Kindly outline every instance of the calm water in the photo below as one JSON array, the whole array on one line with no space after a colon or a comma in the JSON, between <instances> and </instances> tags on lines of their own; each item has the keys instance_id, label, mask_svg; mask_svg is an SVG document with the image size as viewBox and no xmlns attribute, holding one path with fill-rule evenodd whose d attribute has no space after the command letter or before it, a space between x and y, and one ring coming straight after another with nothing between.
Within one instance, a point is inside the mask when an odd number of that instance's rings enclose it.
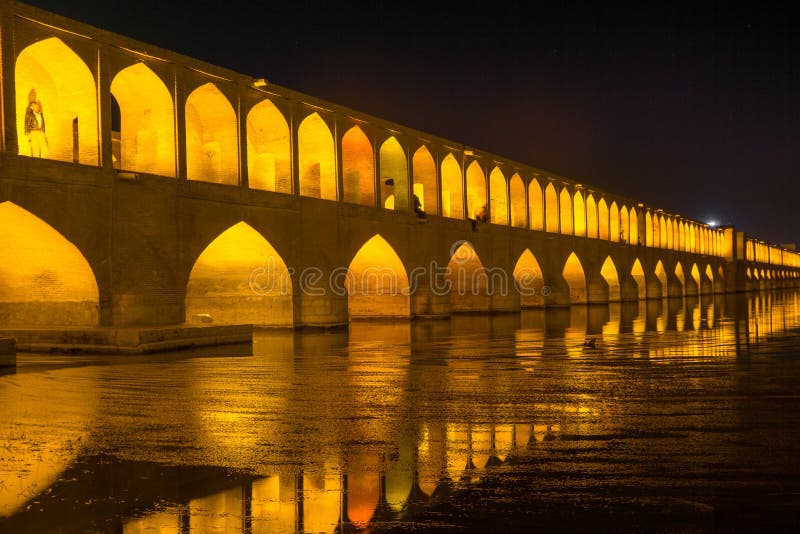
<instances>
[{"instance_id":1,"label":"calm water","mask_svg":"<svg viewBox=\"0 0 800 534\"><path fill-rule=\"evenodd\" d=\"M259 332L252 349L228 347L190 353L137 357L98 357L20 354L17 372L0 376L0 532L113 532L117 533L427 531L638 530L794 530L800 521L800 293L787 293L605 306L497 316L458 316L449 321L353 324L348 332Z\"/></svg>"}]
</instances>

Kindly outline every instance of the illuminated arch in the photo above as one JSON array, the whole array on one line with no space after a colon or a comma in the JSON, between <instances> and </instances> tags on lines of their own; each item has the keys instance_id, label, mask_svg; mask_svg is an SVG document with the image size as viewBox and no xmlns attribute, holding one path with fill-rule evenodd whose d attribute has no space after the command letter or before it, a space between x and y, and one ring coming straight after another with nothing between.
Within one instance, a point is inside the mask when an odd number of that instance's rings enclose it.
<instances>
[{"instance_id":1,"label":"illuminated arch","mask_svg":"<svg viewBox=\"0 0 800 534\"><path fill-rule=\"evenodd\" d=\"M0 209L0 249L3 253L0 263L0 322L7 327L50 326L96 326L99 321L99 291L92 269L78 248L47 223L24 209L10 202L1 202Z\"/></svg>"},{"instance_id":2,"label":"illuminated arch","mask_svg":"<svg viewBox=\"0 0 800 534\"><path fill-rule=\"evenodd\" d=\"M526 195L525 186L522 179L517 172L511 178L509 186L510 190L510 201L511 223L514 227L522 228L526 228Z\"/></svg>"},{"instance_id":3,"label":"illuminated arch","mask_svg":"<svg viewBox=\"0 0 800 534\"><path fill-rule=\"evenodd\" d=\"M685 274L681 263L677 261L674 273L675 273L676 277L681 283L681 291L684 295L688 293L687 289L686 280Z\"/></svg>"},{"instance_id":4,"label":"illuminated arch","mask_svg":"<svg viewBox=\"0 0 800 534\"><path fill-rule=\"evenodd\" d=\"M609 240L609 212L607 204L604 198L601 197L598 203L598 221L599 235L598 233L600 239Z\"/></svg>"},{"instance_id":5,"label":"illuminated arch","mask_svg":"<svg viewBox=\"0 0 800 534\"><path fill-rule=\"evenodd\" d=\"M391 136L381 145L379 152L381 200L383 207L390 208L387 204L389 197L393 198L392 208L397 210L408 211L409 204L408 193L408 171L405 151L395 137Z\"/></svg>"},{"instance_id":6,"label":"illuminated arch","mask_svg":"<svg viewBox=\"0 0 800 534\"><path fill-rule=\"evenodd\" d=\"M587 236L591 238L598 238L598 215L596 203L593 194L588 194L586 201L586 218Z\"/></svg>"},{"instance_id":7,"label":"illuminated arch","mask_svg":"<svg viewBox=\"0 0 800 534\"><path fill-rule=\"evenodd\" d=\"M513 273L516 288L520 294L520 303L521 307L540 307L545 305L543 290L544 284L542 271L539 263L536 258L530 250L526 249L519 258L515 266Z\"/></svg>"},{"instance_id":8,"label":"illuminated arch","mask_svg":"<svg viewBox=\"0 0 800 534\"><path fill-rule=\"evenodd\" d=\"M537 179L532 179L528 186L528 203L530 226L531 229L540 231L544 231L544 204L543 191Z\"/></svg>"},{"instance_id":9,"label":"illuminated arch","mask_svg":"<svg viewBox=\"0 0 800 534\"><path fill-rule=\"evenodd\" d=\"M710 264L706 265L705 273L706 279L703 281L708 285L706 293L710 293L714 292L714 287L716 282L713 270Z\"/></svg>"},{"instance_id":10,"label":"illuminated arch","mask_svg":"<svg viewBox=\"0 0 800 534\"><path fill-rule=\"evenodd\" d=\"M698 252L697 244L696 231L694 224L690 224L688 229L689 233L689 244L690 250L693 254Z\"/></svg>"},{"instance_id":11,"label":"illuminated arch","mask_svg":"<svg viewBox=\"0 0 800 534\"><path fill-rule=\"evenodd\" d=\"M661 260L656 263L655 272L656 277L660 283L661 287L660 292L661 290L660 297L666 297L668 293L668 289L667 284L668 281L666 271L663 264Z\"/></svg>"},{"instance_id":12,"label":"illuminated arch","mask_svg":"<svg viewBox=\"0 0 800 534\"><path fill-rule=\"evenodd\" d=\"M615 264L610 256L608 256L602 265L600 273L605 280L608 286L608 300L611 302L617 302L621 300L621 291L618 273L618 271Z\"/></svg>"},{"instance_id":13,"label":"illuminated arch","mask_svg":"<svg viewBox=\"0 0 800 534\"><path fill-rule=\"evenodd\" d=\"M18 54L15 65L16 115L20 155L41 157L55 160L93 165L98 165L98 141L97 90L94 76L82 59L57 37L50 37L27 47ZM46 143L41 142L41 153L31 154L37 143L36 137L32 135L32 143L28 142L25 132L26 111L31 101L40 102L46 134Z\"/></svg>"},{"instance_id":14,"label":"illuminated arch","mask_svg":"<svg viewBox=\"0 0 800 534\"><path fill-rule=\"evenodd\" d=\"M491 171L489 180L490 188L490 199L489 212L492 224L508 225L508 199L506 191L506 180L504 174L497 166Z\"/></svg>"},{"instance_id":15,"label":"illuminated arch","mask_svg":"<svg viewBox=\"0 0 800 534\"><path fill-rule=\"evenodd\" d=\"M337 200L336 157L333 137L327 125L320 115L316 112L311 114L303 120L298 129L298 154L300 195L304 196L332 200Z\"/></svg>"},{"instance_id":16,"label":"illuminated arch","mask_svg":"<svg viewBox=\"0 0 800 534\"><path fill-rule=\"evenodd\" d=\"M572 235L573 231L572 200L569 192L565 186L560 192L559 201L560 223L560 230L561 234Z\"/></svg>"},{"instance_id":17,"label":"illuminated arch","mask_svg":"<svg viewBox=\"0 0 800 534\"><path fill-rule=\"evenodd\" d=\"M343 188L343 200L346 202L371 206L375 206L375 169L372 144L359 126L353 126L344 135L341 141Z\"/></svg>"},{"instance_id":18,"label":"illuminated arch","mask_svg":"<svg viewBox=\"0 0 800 534\"><path fill-rule=\"evenodd\" d=\"M238 138L236 114L229 101L213 83L207 83L192 91L185 103L187 178L193 180L233 185L238 185Z\"/></svg>"},{"instance_id":19,"label":"illuminated arch","mask_svg":"<svg viewBox=\"0 0 800 534\"><path fill-rule=\"evenodd\" d=\"M188 278L186 296L186 318L188 323L200 316L209 315L214 324L251 324L265 326L289 326L293 325L292 284L290 274L282 258L265 238L245 222L239 222L226 230L214 239L197 258Z\"/></svg>"},{"instance_id":20,"label":"illuminated arch","mask_svg":"<svg viewBox=\"0 0 800 534\"><path fill-rule=\"evenodd\" d=\"M247 138L248 178L250 188L285 193L292 193L290 133L287 122L280 110L269 100L263 100L254 106L248 114L246 123Z\"/></svg>"},{"instance_id":21,"label":"illuminated arch","mask_svg":"<svg viewBox=\"0 0 800 534\"><path fill-rule=\"evenodd\" d=\"M702 292L702 287L700 273L697 264L695 263L692 267L691 272L691 276L700 292Z\"/></svg>"},{"instance_id":22,"label":"illuminated arch","mask_svg":"<svg viewBox=\"0 0 800 534\"><path fill-rule=\"evenodd\" d=\"M652 247L654 238L653 233L653 220L651 215L649 211L645 211L645 246Z\"/></svg>"},{"instance_id":23,"label":"illuminated arch","mask_svg":"<svg viewBox=\"0 0 800 534\"><path fill-rule=\"evenodd\" d=\"M442 189L442 216L460 219L464 219L463 200L463 180L460 166L452 154L448 154L441 163Z\"/></svg>"},{"instance_id":24,"label":"illuminated arch","mask_svg":"<svg viewBox=\"0 0 800 534\"><path fill-rule=\"evenodd\" d=\"M349 265L347 275L348 309L350 318L383 317L410 317L409 283L407 273L402 261L395 251L383 237L377 233L361 247Z\"/></svg>"},{"instance_id":25,"label":"illuminated arch","mask_svg":"<svg viewBox=\"0 0 800 534\"><path fill-rule=\"evenodd\" d=\"M636 209L632 207L629 212L629 243L634 244L639 244L639 222L637 213Z\"/></svg>"},{"instance_id":26,"label":"illuminated arch","mask_svg":"<svg viewBox=\"0 0 800 534\"><path fill-rule=\"evenodd\" d=\"M569 287L570 297L570 303L579 303L583 304L587 303L587 284L585 272L579 259L576 254L572 252L565 263L562 273L564 279Z\"/></svg>"},{"instance_id":27,"label":"illuminated arch","mask_svg":"<svg viewBox=\"0 0 800 534\"><path fill-rule=\"evenodd\" d=\"M431 213L437 213L438 198L437 189L436 165L432 156L428 149L423 144L414 154L412 159L413 181L413 193L417 196L424 211Z\"/></svg>"},{"instance_id":28,"label":"illuminated arch","mask_svg":"<svg viewBox=\"0 0 800 534\"><path fill-rule=\"evenodd\" d=\"M620 239L619 211L616 202L612 202L609 212L609 216L610 224L609 223L610 240L613 242L618 242Z\"/></svg>"},{"instance_id":29,"label":"illuminated arch","mask_svg":"<svg viewBox=\"0 0 800 534\"><path fill-rule=\"evenodd\" d=\"M630 229L629 217L627 207L623 205L619 211L620 225L620 241L624 243L629 243L630 235L629 227Z\"/></svg>"},{"instance_id":30,"label":"illuminated arch","mask_svg":"<svg viewBox=\"0 0 800 534\"><path fill-rule=\"evenodd\" d=\"M467 213L469 218L475 218L476 214L481 211L482 207L487 204L486 185L485 175L480 165L477 161L473 161L468 167L466 173L467 201Z\"/></svg>"},{"instance_id":31,"label":"illuminated arch","mask_svg":"<svg viewBox=\"0 0 800 534\"><path fill-rule=\"evenodd\" d=\"M558 233L560 228L559 207L558 198L553 183L549 182L545 189L545 205L546 227L546 231L549 232Z\"/></svg>"},{"instance_id":32,"label":"illuminated arch","mask_svg":"<svg viewBox=\"0 0 800 534\"><path fill-rule=\"evenodd\" d=\"M686 231L685 227L685 223L679 220L678 224L678 228L677 233L678 231L677 249L681 251L686 251L686 242L685 235Z\"/></svg>"},{"instance_id":33,"label":"illuminated arch","mask_svg":"<svg viewBox=\"0 0 800 534\"><path fill-rule=\"evenodd\" d=\"M381 484L379 474L379 470L381 466L381 461L377 454L369 453L356 453L348 456L348 471L346 491L347 495L347 518L352 525L358 529L365 529L369 524L379 504L381 493Z\"/></svg>"},{"instance_id":34,"label":"illuminated arch","mask_svg":"<svg viewBox=\"0 0 800 534\"><path fill-rule=\"evenodd\" d=\"M643 267L637 258L632 266L631 275L637 285L637 294L639 300L643 300L646 298L647 292L646 278Z\"/></svg>"},{"instance_id":35,"label":"illuminated arch","mask_svg":"<svg viewBox=\"0 0 800 534\"><path fill-rule=\"evenodd\" d=\"M174 109L171 94L160 78L143 63L137 63L124 69L117 74L111 84L111 92L119 104L121 116L121 131L119 161L113 162L116 168L171 177L175 177L175 150Z\"/></svg>"},{"instance_id":36,"label":"illuminated arch","mask_svg":"<svg viewBox=\"0 0 800 534\"><path fill-rule=\"evenodd\" d=\"M663 215L658 217L658 229L659 237L658 246L662 248L666 248L668 241L667 230L667 226L666 221Z\"/></svg>"},{"instance_id":37,"label":"illuminated arch","mask_svg":"<svg viewBox=\"0 0 800 534\"><path fill-rule=\"evenodd\" d=\"M586 211L585 204L582 193L580 191L576 191L573 197L573 225L574 235L581 236L586 236Z\"/></svg>"},{"instance_id":38,"label":"illuminated arch","mask_svg":"<svg viewBox=\"0 0 800 534\"><path fill-rule=\"evenodd\" d=\"M448 263L447 278L450 283L450 294L451 310L455 312L464 311L488 311L489 307L488 284L488 277L480 259L471 244L464 240L453 253Z\"/></svg>"}]
</instances>

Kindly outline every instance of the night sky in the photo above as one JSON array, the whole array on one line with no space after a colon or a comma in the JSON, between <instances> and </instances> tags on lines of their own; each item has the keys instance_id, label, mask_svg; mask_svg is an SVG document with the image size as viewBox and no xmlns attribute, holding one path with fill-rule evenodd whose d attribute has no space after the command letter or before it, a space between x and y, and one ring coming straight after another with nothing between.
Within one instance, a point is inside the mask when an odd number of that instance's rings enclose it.
<instances>
[{"instance_id":1,"label":"night sky","mask_svg":"<svg viewBox=\"0 0 800 534\"><path fill-rule=\"evenodd\" d=\"M733 224L751 234L777 243L800 242L798 163L800 159L800 42L797 13L757 5L742 7L721 3L701 7L666 3L635 6L554 2L537 6L524 3L432 2L428 5L377 1L353 5L342 2L228 2L32 0L29 4L318 97L564 175L699 220Z\"/></svg>"}]
</instances>

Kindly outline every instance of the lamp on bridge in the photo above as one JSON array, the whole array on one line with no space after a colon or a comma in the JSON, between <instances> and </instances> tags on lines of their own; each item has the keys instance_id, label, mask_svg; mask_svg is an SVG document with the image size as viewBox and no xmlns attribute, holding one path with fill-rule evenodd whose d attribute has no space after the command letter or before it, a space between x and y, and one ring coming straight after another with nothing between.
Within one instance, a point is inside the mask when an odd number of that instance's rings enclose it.
<instances>
[{"instance_id":1,"label":"lamp on bridge","mask_svg":"<svg viewBox=\"0 0 800 534\"><path fill-rule=\"evenodd\" d=\"M257 88L261 88L262 89L267 87L269 82L264 78L254 78L252 82L252 85Z\"/></svg>"}]
</instances>

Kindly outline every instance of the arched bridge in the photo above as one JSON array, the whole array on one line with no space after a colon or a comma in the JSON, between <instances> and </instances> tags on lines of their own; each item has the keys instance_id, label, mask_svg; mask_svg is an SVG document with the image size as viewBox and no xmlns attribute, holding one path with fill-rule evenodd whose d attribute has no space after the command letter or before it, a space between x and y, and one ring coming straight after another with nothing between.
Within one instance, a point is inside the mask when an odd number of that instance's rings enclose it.
<instances>
[{"instance_id":1,"label":"arched bridge","mask_svg":"<svg viewBox=\"0 0 800 534\"><path fill-rule=\"evenodd\" d=\"M552 306L701 295L796 285L800 258L794 251L759 241L732 227L719 228L527 165L424 133L23 5L5 0L0 3L0 42L2 46L2 147L0 173L0 220L4 255L0 285L0 323L7 325L169 325L189 320L290 326L342 324L352 317L446 316L456 311L513 311L525 306Z\"/></svg>"}]
</instances>

